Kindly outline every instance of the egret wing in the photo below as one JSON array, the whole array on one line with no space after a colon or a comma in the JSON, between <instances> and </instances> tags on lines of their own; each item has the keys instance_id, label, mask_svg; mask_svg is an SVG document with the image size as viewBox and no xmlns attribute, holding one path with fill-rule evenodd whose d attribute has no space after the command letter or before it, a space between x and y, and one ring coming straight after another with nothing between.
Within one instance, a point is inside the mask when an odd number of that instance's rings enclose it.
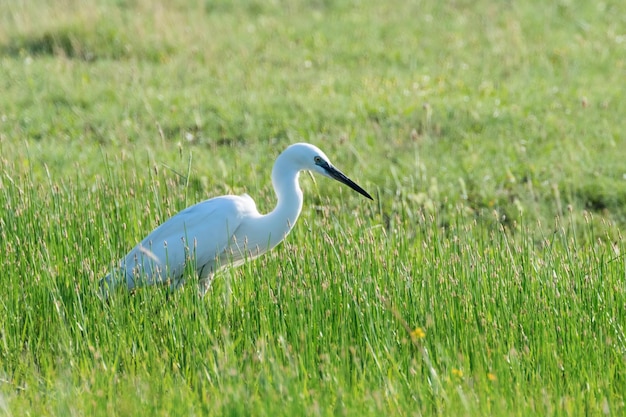
<instances>
[{"instance_id":1,"label":"egret wing","mask_svg":"<svg viewBox=\"0 0 626 417\"><path fill-rule=\"evenodd\" d=\"M249 197L239 196L225 196L206 200L183 210L159 226L128 253L121 263L121 268L125 270L128 287L132 288L141 283L148 284L178 280L182 278L185 268L190 262L194 262L196 270L220 258L231 243L231 238L249 212L257 212L254 203Z\"/></svg>"}]
</instances>

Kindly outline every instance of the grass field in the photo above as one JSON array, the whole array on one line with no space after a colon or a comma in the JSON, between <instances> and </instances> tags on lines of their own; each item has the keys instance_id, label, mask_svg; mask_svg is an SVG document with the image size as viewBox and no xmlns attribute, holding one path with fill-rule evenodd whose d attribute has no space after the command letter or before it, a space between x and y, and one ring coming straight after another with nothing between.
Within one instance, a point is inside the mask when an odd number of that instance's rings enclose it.
<instances>
[{"instance_id":1,"label":"grass field","mask_svg":"<svg viewBox=\"0 0 626 417\"><path fill-rule=\"evenodd\" d=\"M407 1L261 1L36 0L0 3L0 412L4 415L243 415L290 416L305 415L498 416L626 415L626 151L626 2L615 0L601 2ZM118 293L106 303L97 298L98 280L124 254L159 223L190 204L225 193L250 193L264 213L276 203L269 177L273 160L287 145L302 140L320 146L342 170L377 198L373 203L326 179L301 177L306 206L290 238L268 255L217 277L207 297L199 298L192 284L175 293L159 287Z\"/></svg>"}]
</instances>

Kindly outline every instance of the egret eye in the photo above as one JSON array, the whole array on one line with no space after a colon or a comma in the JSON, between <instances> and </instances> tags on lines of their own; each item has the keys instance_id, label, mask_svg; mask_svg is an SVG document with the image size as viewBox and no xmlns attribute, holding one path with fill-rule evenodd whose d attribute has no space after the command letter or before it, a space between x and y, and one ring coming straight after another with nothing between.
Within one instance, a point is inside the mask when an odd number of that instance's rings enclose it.
<instances>
[{"instance_id":1,"label":"egret eye","mask_svg":"<svg viewBox=\"0 0 626 417\"><path fill-rule=\"evenodd\" d=\"M322 163L322 158L319 156L315 156L314 159L315 164L319 165L320 164Z\"/></svg>"}]
</instances>

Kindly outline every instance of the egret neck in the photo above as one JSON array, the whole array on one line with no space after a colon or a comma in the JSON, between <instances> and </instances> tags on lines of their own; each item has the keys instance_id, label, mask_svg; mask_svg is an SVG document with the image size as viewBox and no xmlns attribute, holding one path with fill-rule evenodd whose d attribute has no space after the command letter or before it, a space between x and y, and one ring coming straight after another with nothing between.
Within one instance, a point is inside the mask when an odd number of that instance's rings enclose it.
<instances>
[{"instance_id":1,"label":"egret neck","mask_svg":"<svg viewBox=\"0 0 626 417\"><path fill-rule=\"evenodd\" d=\"M271 177L277 199L277 205L271 212L263 216L264 230L271 230L272 234L269 237L269 249L275 247L290 232L301 212L303 204L303 194L298 181L301 165L294 163L293 155L287 150L279 155L273 167Z\"/></svg>"}]
</instances>

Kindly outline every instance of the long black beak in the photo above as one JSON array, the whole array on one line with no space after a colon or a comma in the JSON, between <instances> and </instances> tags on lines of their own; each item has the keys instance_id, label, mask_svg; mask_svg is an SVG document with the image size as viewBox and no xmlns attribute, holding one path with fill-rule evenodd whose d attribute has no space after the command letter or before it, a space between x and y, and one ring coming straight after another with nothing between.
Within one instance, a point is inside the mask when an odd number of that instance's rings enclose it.
<instances>
[{"instance_id":1,"label":"long black beak","mask_svg":"<svg viewBox=\"0 0 626 417\"><path fill-rule=\"evenodd\" d=\"M369 193L365 191L365 190L350 179L339 170L333 166L329 164L324 164L322 166L329 177L330 177L348 186L362 195L372 200L374 200Z\"/></svg>"}]
</instances>

